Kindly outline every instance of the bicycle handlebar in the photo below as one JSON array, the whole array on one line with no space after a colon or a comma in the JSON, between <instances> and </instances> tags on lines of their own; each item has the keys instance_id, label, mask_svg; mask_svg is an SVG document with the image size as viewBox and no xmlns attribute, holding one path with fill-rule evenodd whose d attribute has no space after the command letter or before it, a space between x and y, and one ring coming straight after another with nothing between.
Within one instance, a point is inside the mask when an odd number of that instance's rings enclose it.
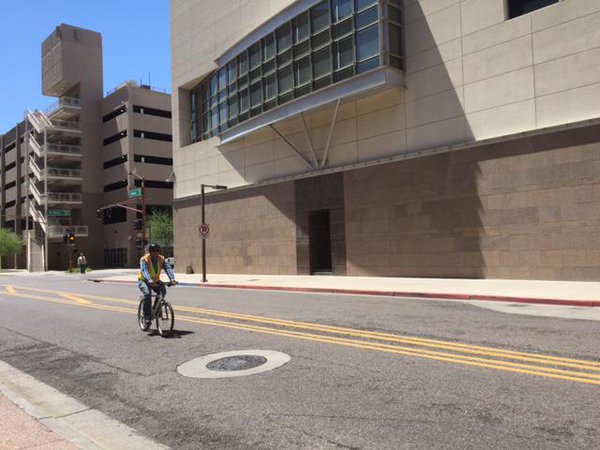
<instances>
[{"instance_id":1,"label":"bicycle handlebar","mask_svg":"<svg viewBox=\"0 0 600 450\"><path fill-rule=\"evenodd\" d=\"M153 282L158 285L163 285L169 287L175 286L176 285L180 283L176 282L171 281L167 282L164 282L160 280L156 282Z\"/></svg>"}]
</instances>

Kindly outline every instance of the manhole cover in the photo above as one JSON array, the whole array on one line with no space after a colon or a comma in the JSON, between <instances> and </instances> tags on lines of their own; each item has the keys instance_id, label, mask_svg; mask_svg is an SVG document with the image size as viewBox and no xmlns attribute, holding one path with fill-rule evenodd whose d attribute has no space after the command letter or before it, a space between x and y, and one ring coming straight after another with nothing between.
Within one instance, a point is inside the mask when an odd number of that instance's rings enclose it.
<instances>
[{"instance_id":1,"label":"manhole cover","mask_svg":"<svg viewBox=\"0 0 600 450\"><path fill-rule=\"evenodd\" d=\"M237 356L232 356L223 358L213 361L206 365L209 370L220 371L234 371L251 369L262 365L266 363L267 359L261 356L251 355L241 355Z\"/></svg>"},{"instance_id":2,"label":"manhole cover","mask_svg":"<svg viewBox=\"0 0 600 450\"><path fill-rule=\"evenodd\" d=\"M279 367L291 360L290 356L282 352L262 350L245 350L237 351L225 352L199 357L182 364L177 368L177 372L183 376L197 378L223 378L245 376L265 372Z\"/></svg>"}]
</instances>

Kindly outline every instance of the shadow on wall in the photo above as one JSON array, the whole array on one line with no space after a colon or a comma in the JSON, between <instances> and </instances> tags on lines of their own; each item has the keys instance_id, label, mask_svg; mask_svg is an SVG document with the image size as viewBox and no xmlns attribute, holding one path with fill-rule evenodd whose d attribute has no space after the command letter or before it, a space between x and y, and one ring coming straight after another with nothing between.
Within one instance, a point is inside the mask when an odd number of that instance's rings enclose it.
<instances>
[{"instance_id":1,"label":"shadow on wall","mask_svg":"<svg viewBox=\"0 0 600 450\"><path fill-rule=\"evenodd\" d=\"M348 275L459 277L479 278L484 276L485 263L481 250L482 222L480 216L482 206L476 183L480 173L477 160L468 152L460 152L403 161L345 173L345 193ZM468 142L475 139L467 121L461 98L463 89L455 87L419 3L415 1L411 36L419 36L418 42L407 42L406 92L407 152ZM420 66L426 58L426 69ZM427 84L431 78L436 82Z\"/></svg>"}]
</instances>

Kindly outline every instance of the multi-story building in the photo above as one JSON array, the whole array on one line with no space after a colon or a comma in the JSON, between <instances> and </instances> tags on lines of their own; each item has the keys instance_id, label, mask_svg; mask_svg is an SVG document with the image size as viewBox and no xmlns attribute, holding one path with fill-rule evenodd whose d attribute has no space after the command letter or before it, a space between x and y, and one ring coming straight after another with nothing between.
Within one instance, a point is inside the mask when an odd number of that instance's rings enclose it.
<instances>
[{"instance_id":1,"label":"multi-story building","mask_svg":"<svg viewBox=\"0 0 600 450\"><path fill-rule=\"evenodd\" d=\"M206 255L211 272L302 274L324 272L349 275L483 277L570 280L596 280L600 275L600 52L600 3L595 0L282 0L171 0L176 254L178 265L200 270L199 214L201 185L225 185L230 189L206 196L206 219L211 228Z\"/></svg>"},{"instance_id":2,"label":"multi-story building","mask_svg":"<svg viewBox=\"0 0 600 450\"><path fill-rule=\"evenodd\" d=\"M31 270L62 269L74 261L76 252L83 251L92 267L135 265L138 254L133 216L120 207L104 207L128 200L128 189L144 182L146 204L171 205L171 184L164 181L171 171L170 120L170 96L129 81L107 97L103 98L102 41L99 33L62 24L42 43L42 91L44 95L57 97L57 101L44 111L27 111L25 120L0 138L2 186L2 225L13 229L25 238L28 250L19 258L3 261L5 266L26 267ZM99 222L97 212L100 208L104 219ZM64 243L71 234L76 242ZM141 209L141 205L129 204L134 209Z\"/></svg>"}]
</instances>

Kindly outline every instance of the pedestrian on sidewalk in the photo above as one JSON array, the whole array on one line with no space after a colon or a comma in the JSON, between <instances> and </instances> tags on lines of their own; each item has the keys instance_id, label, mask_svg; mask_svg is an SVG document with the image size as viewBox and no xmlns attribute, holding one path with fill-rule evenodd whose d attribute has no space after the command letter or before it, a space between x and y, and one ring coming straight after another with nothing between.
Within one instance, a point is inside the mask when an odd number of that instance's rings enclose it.
<instances>
[{"instance_id":1,"label":"pedestrian on sidewalk","mask_svg":"<svg viewBox=\"0 0 600 450\"><path fill-rule=\"evenodd\" d=\"M85 274L86 269L87 265L87 261L85 256L83 252L81 252L77 260L77 263L80 269L80 273L83 274Z\"/></svg>"}]
</instances>

